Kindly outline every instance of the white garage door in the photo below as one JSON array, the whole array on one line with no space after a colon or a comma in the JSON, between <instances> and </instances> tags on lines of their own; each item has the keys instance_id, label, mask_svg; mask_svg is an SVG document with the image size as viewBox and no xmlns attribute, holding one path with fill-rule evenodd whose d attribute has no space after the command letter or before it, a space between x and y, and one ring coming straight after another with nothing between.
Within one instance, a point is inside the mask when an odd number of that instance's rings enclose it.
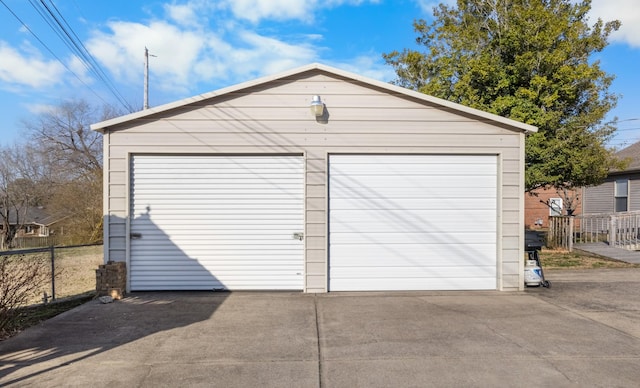
<instances>
[{"instance_id":1,"label":"white garage door","mask_svg":"<svg viewBox=\"0 0 640 388\"><path fill-rule=\"evenodd\" d=\"M160 156L143 155L132 157L131 202L130 280L132 290L206 290L221 288L232 290L265 289L301 290L303 286L303 242L293 238L293 234L303 232L304 179L302 158L285 156Z\"/></svg>"},{"instance_id":2,"label":"white garage door","mask_svg":"<svg viewBox=\"0 0 640 388\"><path fill-rule=\"evenodd\" d=\"M464 290L497 288L496 250L497 230L497 156L491 155L331 155L330 160L329 266L330 270L329 289L335 291L362 290Z\"/></svg>"}]
</instances>

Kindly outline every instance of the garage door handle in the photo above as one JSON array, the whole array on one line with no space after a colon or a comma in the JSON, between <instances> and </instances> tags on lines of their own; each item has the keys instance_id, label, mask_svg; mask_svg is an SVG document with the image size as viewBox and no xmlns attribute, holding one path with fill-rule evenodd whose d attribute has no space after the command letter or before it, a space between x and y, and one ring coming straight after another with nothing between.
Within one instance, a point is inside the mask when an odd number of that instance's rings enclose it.
<instances>
[{"instance_id":1,"label":"garage door handle","mask_svg":"<svg viewBox=\"0 0 640 388\"><path fill-rule=\"evenodd\" d=\"M130 239L140 239L142 238L142 234L140 233L130 233Z\"/></svg>"},{"instance_id":2,"label":"garage door handle","mask_svg":"<svg viewBox=\"0 0 640 388\"><path fill-rule=\"evenodd\" d=\"M304 233L302 232L295 232L297 233L293 233L293 239L298 239L296 240L302 241L304 238Z\"/></svg>"}]
</instances>

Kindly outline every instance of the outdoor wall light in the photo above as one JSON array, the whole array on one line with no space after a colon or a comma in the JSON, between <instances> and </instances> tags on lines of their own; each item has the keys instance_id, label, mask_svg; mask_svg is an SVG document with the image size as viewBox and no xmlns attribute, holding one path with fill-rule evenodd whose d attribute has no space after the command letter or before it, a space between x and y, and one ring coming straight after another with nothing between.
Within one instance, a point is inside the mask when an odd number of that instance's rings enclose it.
<instances>
[{"instance_id":1,"label":"outdoor wall light","mask_svg":"<svg viewBox=\"0 0 640 388\"><path fill-rule=\"evenodd\" d=\"M315 95L312 97L312 101L310 107L311 112L314 116L319 117L323 115L324 111L324 104L321 100L321 99L319 95Z\"/></svg>"}]
</instances>

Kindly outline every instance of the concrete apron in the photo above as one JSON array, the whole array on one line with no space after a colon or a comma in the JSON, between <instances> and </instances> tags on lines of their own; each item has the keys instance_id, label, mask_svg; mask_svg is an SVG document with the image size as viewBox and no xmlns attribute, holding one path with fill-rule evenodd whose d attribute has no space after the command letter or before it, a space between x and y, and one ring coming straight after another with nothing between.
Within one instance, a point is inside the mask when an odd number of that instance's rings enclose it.
<instances>
[{"instance_id":1,"label":"concrete apron","mask_svg":"<svg viewBox=\"0 0 640 388\"><path fill-rule=\"evenodd\" d=\"M535 288L521 293L475 292L339 293L315 295L284 292L184 293L135 293L111 304L88 303L0 343L0 386L204 386L270 387L507 386L576 386L635 386L640 379L640 270L630 269L610 271L599 278L595 270L584 276L574 272L547 272L552 289Z\"/></svg>"}]
</instances>

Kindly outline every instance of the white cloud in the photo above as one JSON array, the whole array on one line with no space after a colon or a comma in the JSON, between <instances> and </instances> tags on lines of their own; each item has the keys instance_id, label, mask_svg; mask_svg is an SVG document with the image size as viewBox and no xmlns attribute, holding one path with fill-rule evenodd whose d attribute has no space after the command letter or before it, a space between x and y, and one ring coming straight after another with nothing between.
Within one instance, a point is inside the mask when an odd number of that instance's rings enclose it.
<instances>
[{"instance_id":1,"label":"white cloud","mask_svg":"<svg viewBox=\"0 0 640 388\"><path fill-rule=\"evenodd\" d=\"M110 71L116 81L142 85L144 47L158 57L150 58L150 81L153 89L180 95L191 93L206 85L227 85L270 74L276 73L313 62L328 62L321 59L321 54L329 50L322 46L323 36L317 33L295 34L283 36L262 34L252 26L234 16L234 12L240 12L241 8L254 6L255 16L244 15L245 19L259 20L266 17L277 17L274 11L287 8L286 18L304 18L307 11L313 13L314 9L310 8L317 0L307 2L279 0L269 1L254 0L230 1L224 6L204 0L194 0L180 5L173 3L164 7L166 19L147 22L111 21L100 31L94 31L86 46L104 67ZM347 59L327 63L383 81L392 80L395 75L392 69L384 64L379 53L368 53ZM367 0L325 0L323 8L347 4L356 5Z\"/></svg>"},{"instance_id":2,"label":"white cloud","mask_svg":"<svg viewBox=\"0 0 640 388\"><path fill-rule=\"evenodd\" d=\"M26 104L25 106L29 112L35 114L33 115L38 115L55 111L56 107L55 105L45 104Z\"/></svg>"},{"instance_id":3,"label":"white cloud","mask_svg":"<svg viewBox=\"0 0 640 388\"><path fill-rule=\"evenodd\" d=\"M287 20L288 19L311 20L315 7L318 2L314 0L305 1L295 0L230 0L226 2L236 17L245 19L255 23L263 19Z\"/></svg>"},{"instance_id":4,"label":"white cloud","mask_svg":"<svg viewBox=\"0 0 640 388\"><path fill-rule=\"evenodd\" d=\"M151 58L150 63L154 73L162 77L168 88L185 86L189 81L189 73L199 58L199 54L206 43L206 36L195 31L185 30L161 20L148 25L129 22L112 22L108 24L110 32L96 32L86 45L91 53L119 79L132 82L138 81L142 83L141 75L143 71L144 57L144 48L147 47L156 58Z\"/></svg>"},{"instance_id":5,"label":"white cloud","mask_svg":"<svg viewBox=\"0 0 640 388\"><path fill-rule=\"evenodd\" d=\"M235 39L233 44L219 39L211 39L208 43L208 49L202 53L202 60L198 62L193 70L194 80L200 81L223 80L230 82L240 82L260 76L276 73L312 62L317 60L315 48L307 43L294 45L274 38L263 36L251 31L243 30L234 30Z\"/></svg>"},{"instance_id":6,"label":"white cloud","mask_svg":"<svg viewBox=\"0 0 640 388\"><path fill-rule=\"evenodd\" d=\"M279 72L293 67L312 62L316 59L316 50L311 45L303 43L296 45L287 43L274 38L262 36L253 32L245 31L240 34L240 38L250 47L248 58L242 58L242 60L247 61L255 65L263 61L260 72L264 75Z\"/></svg>"},{"instance_id":7,"label":"white cloud","mask_svg":"<svg viewBox=\"0 0 640 388\"><path fill-rule=\"evenodd\" d=\"M89 85L93 83L93 79L89 76L89 71L84 63L78 57L74 55L68 62L68 66L71 71L78 77L72 77L72 81L82 81L79 83L83 83Z\"/></svg>"},{"instance_id":8,"label":"white cloud","mask_svg":"<svg viewBox=\"0 0 640 388\"><path fill-rule=\"evenodd\" d=\"M173 25L165 21L156 21L148 24L125 22L112 22L108 24L109 31L95 33L87 43L88 50L119 80L142 83L143 61L144 47L148 47L150 53L157 56L150 59L150 74L163 82L155 85L157 89L186 92L191 88L201 82L229 81L234 82L280 71L316 60L316 50L308 41L317 40L317 36L311 36L301 43L293 44L235 27L226 31L221 35L193 26L185 27Z\"/></svg>"},{"instance_id":9,"label":"white cloud","mask_svg":"<svg viewBox=\"0 0 640 388\"><path fill-rule=\"evenodd\" d=\"M33 53L30 47L27 48L28 53L24 54L12 47L6 42L0 41L0 73L0 80L9 84L27 86L35 88L39 88L53 85L58 83L65 70L63 66L58 62L54 60L43 60L37 53Z\"/></svg>"},{"instance_id":10,"label":"white cloud","mask_svg":"<svg viewBox=\"0 0 640 388\"><path fill-rule=\"evenodd\" d=\"M168 4L164 6L166 12L169 17L177 23L181 25L192 25L198 23L198 15L196 7L193 3L188 4Z\"/></svg>"},{"instance_id":11,"label":"white cloud","mask_svg":"<svg viewBox=\"0 0 640 388\"><path fill-rule=\"evenodd\" d=\"M604 21L620 20L622 24L621 28L611 36L612 41L623 42L628 44L633 47L640 48L640 8L637 0L593 0L591 14L593 21L599 17Z\"/></svg>"},{"instance_id":12,"label":"white cloud","mask_svg":"<svg viewBox=\"0 0 640 388\"><path fill-rule=\"evenodd\" d=\"M366 2L377 3L381 0L224 0L223 4L231 10L235 17L256 23L263 19L280 20L299 20L307 22L312 21L317 11L324 8L332 8L347 5L359 5Z\"/></svg>"},{"instance_id":13,"label":"white cloud","mask_svg":"<svg viewBox=\"0 0 640 388\"><path fill-rule=\"evenodd\" d=\"M358 74L384 82L388 82L396 78L396 74L392 67L387 65L382 62L380 54L374 53L367 55L362 55L345 62L332 62L330 65L350 72Z\"/></svg>"}]
</instances>

